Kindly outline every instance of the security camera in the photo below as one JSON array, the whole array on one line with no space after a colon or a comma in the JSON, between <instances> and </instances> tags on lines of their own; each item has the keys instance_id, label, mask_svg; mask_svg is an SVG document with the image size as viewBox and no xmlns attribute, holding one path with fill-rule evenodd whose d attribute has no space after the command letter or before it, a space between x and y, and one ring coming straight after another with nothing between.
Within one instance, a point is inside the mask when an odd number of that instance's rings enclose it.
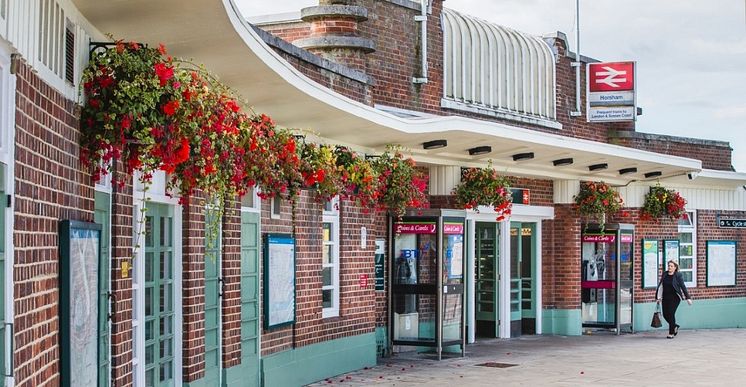
<instances>
[{"instance_id":1,"label":"security camera","mask_svg":"<svg viewBox=\"0 0 746 387\"><path fill-rule=\"evenodd\" d=\"M689 180L693 180L697 178L699 174L699 172L693 171L688 173L687 172L687 176Z\"/></svg>"}]
</instances>

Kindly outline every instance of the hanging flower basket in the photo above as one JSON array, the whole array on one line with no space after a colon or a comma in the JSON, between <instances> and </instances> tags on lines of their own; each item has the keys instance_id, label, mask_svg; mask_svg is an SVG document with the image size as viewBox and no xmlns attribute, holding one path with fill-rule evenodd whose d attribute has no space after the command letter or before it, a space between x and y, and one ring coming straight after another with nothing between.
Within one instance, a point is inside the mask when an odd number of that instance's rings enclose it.
<instances>
[{"instance_id":1,"label":"hanging flower basket","mask_svg":"<svg viewBox=\"0 0 746 387\"><path fill-rule=\"evenodd\" d=\"M663 217L669 217L672 219L678 219L685 215L686 211L685 208L687 201L677 191L666 189L658 184L655 186L651 187L644 200L644 204L641 213L641 219L646 220L659 219Z\"/></svg>"},{"instance_id":2,"label":"hanging flower basket","mask_svg":"<svg viewBox=\"0 0 746 387\"><path fill-rule=\"evenodd\" d=\"M301 157L301 172L304 188L311 189L315 194L318 200L324 202L329 200L340 194L343 190L342 176L337 169L337 156L333 149L329 145L304 144Z\"/></svg>"},{"instance_id":3,"label":"hanging flower basket","mask_svg":"<svg viewBox=\"0 0 746 387\"><path fill-rule=\"evenodd\" d=\"M373 160L371 164L378 176L378 210L389 211L396 216L402 216L408 207L415 208L429 208L429 202L426 194L428 177L416 168L414 160L410 158L405 159L400 150L395 147L389 147L389 149L379 157Z\"/></svg>"},{"instance_id":4,"label":"hanging flower basket","mask_svg":"<svg viewBox=\"0 0 746 387\"><path fill-rule=\"evenodd\" d=\"M478 206L492 206L497 214L497 222L501 221L512 214L512 198L509 181L506 177L500 175L493 169L490 161L486 168L469 168L462 175L461 182L454 188L453 193L456 199L456 204L466 209L472 209L478 212Z\"/></svg>"},{"instance_id":5,"label":"hanging flower basket","mask_svg":"<svg viewBox=\"0 0 746 387\"><path fill-rule=\"evenodd\" d=\"M622 208L623 200L619 193L604 182L581 182L580 191L574 198L576 207L579 214L585 216L589 216L597 220L602 231L604 229L606 218L618 212Z\"/></svg>"},{"instance_id":6,"label":"hanging flower basket","mask_svg":"<svg viewBox=\"0 0 746 387\"><path fill-rule=\"evenodd\" d=\"M341 194L343 198L347 198L354 201L363 208L363 212L367 212L376 207L379 193L379 181L377 173L369 162L348 148L341 146L337 146L334 151L336 159L337 170L340 174L342 186Z\"/></svg>"}]
</instances>

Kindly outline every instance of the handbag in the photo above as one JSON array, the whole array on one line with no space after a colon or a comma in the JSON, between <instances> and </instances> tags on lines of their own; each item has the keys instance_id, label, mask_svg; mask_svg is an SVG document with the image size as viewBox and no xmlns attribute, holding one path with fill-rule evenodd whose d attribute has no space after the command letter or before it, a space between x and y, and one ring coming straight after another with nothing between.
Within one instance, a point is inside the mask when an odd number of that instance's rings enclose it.
<instances>
[{"instance_id":1,"label":"handbag","mask_svg":"<svg viewBox=\"0 0 746 387\"><path fill-rule=\"evenodd\" d=\"M651 327L655 328L659 328L662 327L662 323L660 317L660 305L659 303L653 315L651 323Z\"/></svg>"}]
</instances>

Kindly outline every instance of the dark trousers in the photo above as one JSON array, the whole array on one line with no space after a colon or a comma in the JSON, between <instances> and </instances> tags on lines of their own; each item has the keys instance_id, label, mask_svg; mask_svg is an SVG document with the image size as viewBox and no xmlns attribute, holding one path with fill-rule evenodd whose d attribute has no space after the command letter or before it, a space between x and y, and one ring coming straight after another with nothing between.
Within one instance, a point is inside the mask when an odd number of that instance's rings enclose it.
<instances>
[{"instance_id":1,"label":"dark trousers","mask_svg":"<svg viewBox=\"0 0 746 387\"><path fill-rule=\"evenodd\" d=\"M668 297L665 294L662 301L662 308L663 316L669 325L669 334L673 335L677 326L675 318L675 314L678 307L681 301L679 297L675 295Z\"/></svg>"}]
</instances>

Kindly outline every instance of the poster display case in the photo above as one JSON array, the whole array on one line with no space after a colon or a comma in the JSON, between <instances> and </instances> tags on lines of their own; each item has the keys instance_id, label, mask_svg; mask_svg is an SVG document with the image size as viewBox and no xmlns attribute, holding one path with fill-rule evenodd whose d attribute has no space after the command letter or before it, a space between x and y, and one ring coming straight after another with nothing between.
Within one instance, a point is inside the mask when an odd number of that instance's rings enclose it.
<instances>
[{"instance_id":1,"label":"poster display case","mask_svg":"<svg viewBox=\"0 0 746 387\"><path fill-rule=\"evenodd\" d=\"M390 238L393 242L389 254L389 281L392 285L389 292L390 330L390 346L434 347L440 360L444 348L459 345L463 356L465 348L464 279L464 238L465 216L464 211L448 210L425 210L407 213L404 217L390 219Z\"/></svg>"}]
</instances>

